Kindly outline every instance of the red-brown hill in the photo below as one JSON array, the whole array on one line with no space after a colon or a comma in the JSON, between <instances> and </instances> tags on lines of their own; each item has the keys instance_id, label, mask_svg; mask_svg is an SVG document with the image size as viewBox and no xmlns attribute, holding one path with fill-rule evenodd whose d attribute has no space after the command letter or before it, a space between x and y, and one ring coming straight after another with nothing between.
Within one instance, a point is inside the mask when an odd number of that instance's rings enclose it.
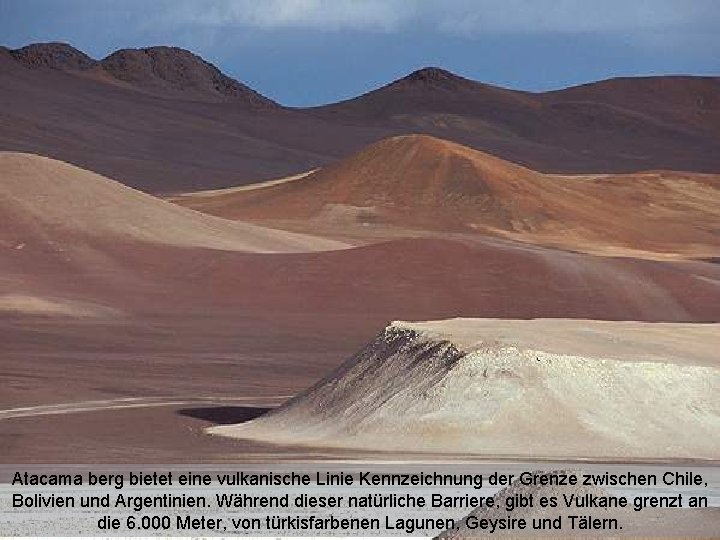
<instances>
[{"instance_id":1,"label":"red-brown hill","mask_svg":"<svg viewBox=\"0 0 720 540\"><path fill-rule=\"evenodd\" d=\"M344 160L297 179L247 190L233 190L188 195L175 200L182 205L227 218L277 221L286 220L324 223L344 217L345 221L431 231L478 232L486 235L507 237L528 242L599 253L632 250L703 257L716 256L720 250L720 180L717 176L663 171L620 175L587 175L565 176L544 174L455 143L426 136L413 135L390 138L374 144Z\"/></svg>"}]
</instances>

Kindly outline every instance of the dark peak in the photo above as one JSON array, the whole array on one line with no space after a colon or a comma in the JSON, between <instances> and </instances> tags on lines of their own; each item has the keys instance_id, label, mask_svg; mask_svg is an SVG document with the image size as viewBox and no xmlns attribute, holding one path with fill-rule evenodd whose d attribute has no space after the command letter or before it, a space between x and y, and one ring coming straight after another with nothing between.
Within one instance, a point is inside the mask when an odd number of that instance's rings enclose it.
<instances>
[{"instance_id":1,"label":"dark peak","mask_svg":"<svg viewBox=\"0 0 720 540\"><path fill-rule=\"evenodd\" d=\"M437 67L426 67L415 71L391 84L391 86L400 86L404 87L413 86L423 86L443 88L456 88L476 84L474 82L457 75L447 70Z\"/></svg>"},{"instance_id":2,"label":"dark peak","mask_svg":"<svg viewBox=\"0 0 720 540\"><path fill-rule=\"evenodd\" d=\"M449 71L438 67L424 67L413 72L404 78L407 80L426 82L439 82L453 80L465 80Z\"/></svg>"},{"instance_id":3,"label":"dark peak","mask_svg":"<svg viewBox=\"0 0 720 540\"><path fill-rule=\"evenodd\" d=\"M29 67L36 68L45 68L69 70L79 70L91 68L97 64L97 62L84 53L66 43L51 42L49 43L37 43L28 45L19 49L8 51L15 59Z\"/></svg>"},{"instance_id":4,"label":"dark peak","mask_svg":"<svg viewBox=\"0 0 720 540\"><path fill-rule=\"evenodd\" d=\"M188 50L177 47L165 46L151 46L153 47L139 48L135 49L131 48L125 49L120 49L114 52L102 61L104 63L110 59L123 58L133 58L140 59L145 58L156 61L169 60L191 64L200 64L211 65L198 56Z\"/></svg>"},{"instance_id":5,"label":"dark peak","mask_svg":"<svg viewBox=\"0 0 720 540\"><path fill-rule=\"evenodd\" d=\"M124 49L116 51L101 61L103 68L116 79L147 89L162 90L182 93L188 97L194 99L221 101L243 101L257 107L276 107L275 103L246 86L222 73L217 67L191 52L181 48L165 46L155 46L139 49Z\"/></svg>"}]
</instances>

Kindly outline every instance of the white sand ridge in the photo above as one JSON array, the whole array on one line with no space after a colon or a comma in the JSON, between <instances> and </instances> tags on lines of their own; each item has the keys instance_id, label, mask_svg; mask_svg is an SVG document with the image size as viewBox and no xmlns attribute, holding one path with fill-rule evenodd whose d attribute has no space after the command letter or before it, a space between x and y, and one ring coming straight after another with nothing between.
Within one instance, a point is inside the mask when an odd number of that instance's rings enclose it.
<instances>
[{"instance_id":1,"label":"white sand ridge","mask_svg":"<svg viewBox=\"0 0 720 540\"><path fill-rule=\"evenodd\" d=\"M245 424L212 428L212 433L284 443L349 447L407 452L416 451L483 455L564 458L635 458L639 459L720 458L720 368L715 351L720 350L720 325L667 324L560 320L509 321L505 320L458 319L423 323L392 323L376 339L330 375L270 414Z\"/></svg>"}]
</instances>

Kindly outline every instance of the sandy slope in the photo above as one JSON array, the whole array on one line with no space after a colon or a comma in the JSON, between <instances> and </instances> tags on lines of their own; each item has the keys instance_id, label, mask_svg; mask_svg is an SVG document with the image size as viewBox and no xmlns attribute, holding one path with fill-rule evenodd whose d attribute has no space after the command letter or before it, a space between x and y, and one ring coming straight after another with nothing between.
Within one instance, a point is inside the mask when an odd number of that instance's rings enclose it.
<instances>
[{"instance_id":1,"label":"sandy slope","mask_svg":"<svg viewBox=\"0 0 720 540\"><path fill-rule=\"evenodd\" d=\"M22 295L64 303L69 300L114 307L123 311L177 312L231 310L273 316L279 320L302 314L321 326L327 317L349 317L362 323L364 336L369 337L377 328L394 319L423 320L460 316L516 318L555 317L659 321L720 321L720 265L704 262L661 262L624 258L597 257L541 248L532 248L505 241L484 241L469 245L452 241L432 239L401 240L349 249L309 253L256 253L126 242L75 244L72 252L35 249L30 245L22 249L8 249L0 264L0 294Z\"/></svg>"},{"instance_id":2,"label":"sandy slope","mask_svg":"<svg viewBox=\"0 0 720 540\"><path fill-rule=\"evenodd\" d=\"M110 307L67 299L47 298L18 294L0 294L0 312L8 312L14 314L47 315L53 316L88 317L110 317L120 315L121 312Z\"/></svg>"},{"instance_id":3,"label":"sandy slope","mask_svg":"<svg viewBox=\"0 0 720 540\"><path fill-rule=\"evenodd\" d=\"M318 318L330 313L357 316L373 329L393 319L425 320L453 316L482 316L519 318L543 316L674 321L716 321L720 316L720 266L701 262L656 263L649 261L588 256L481 237L468 244L442 239L399 240L350 249L343 243L215 218L148 196L90 172L54 160L24 154L0 153L0 208L4 221L0 236L0 247L5 253L0 262L0 307L3 311L91 316L117 312L151 311L157 312L207 308L239 309L268 314L301 313ZM289 181L284 185L295 185L303 179Z\"/></svg>"},{"instance_id":4,"label":"sandy slope","mask_svg":"<svg viewBox=\"0 0 720 540\"><path fill-rule=\"evenodd\" d=\"M720 347L720 325L647 324L560 320L504 321L459 319L424 323L393 323L356 355L317 384L268 415L243 425L212 428L211 433L284 443L481 454L485 456L643 458L720 458L720 367L715 353Z\"/></svg>"},{"instance_id":5,"label":"sandy slope","mask_svg":"<svg viewBox=\"0 0 720 540\"><path fill-rule=\"evenodd\" d=\"M0 152L0 210L5 220L0 235L0 244L6 249L32 249L41 244L55 248L71 250L88 237L104 239L110 247L113 242L130 241L184 247L199 247L222 250L260 252L293 252L343 248L343 243L228 221L187 210L124 186L119 183L96 174L56 160L28 154Z\"/></svg>"},{"instance_id":6,"label":"sandy slope","mask_svg":"<svg viewBox=\"0 0 720 540\"><path fill-rule=\"evenodd\" d=\"M260 189L184 196L176 201L182 205L227 218L263 220L313 219L318 227L333 221L345 226L363 224L370 228L384 225L434 231L456 231L473 232L589 252L619 254L649 252L658 256L678 254L700 257L720 254L720 178L712 175L662 171L621 175L602 174L567 176L543 174L458 144L426 136L412 135L383 140L346 159L290 182L269 185Z\"/></svg>"}]
</instances>

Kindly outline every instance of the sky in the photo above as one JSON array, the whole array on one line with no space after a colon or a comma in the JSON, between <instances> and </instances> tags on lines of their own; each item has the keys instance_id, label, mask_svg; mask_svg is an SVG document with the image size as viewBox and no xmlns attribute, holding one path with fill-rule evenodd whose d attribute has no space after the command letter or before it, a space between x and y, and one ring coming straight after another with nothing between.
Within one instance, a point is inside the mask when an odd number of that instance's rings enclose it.
<instances>
[{"instance_id":1,"label":"sky","mask_svg":"<svg viewBox=\"0 0 720 540\"><path fill-rule=\"evenodd\" d=\"M0 0L0 44L14 49L34 42L63 41L98 59L120 48L171 45L190 49L235 78L287 106L309 106L351 98L425 66L439 66L469 78L516 89L542 91L618 76L669 74L720 75L720 0L30 0Z\"/></svg>"}]
</instances>

